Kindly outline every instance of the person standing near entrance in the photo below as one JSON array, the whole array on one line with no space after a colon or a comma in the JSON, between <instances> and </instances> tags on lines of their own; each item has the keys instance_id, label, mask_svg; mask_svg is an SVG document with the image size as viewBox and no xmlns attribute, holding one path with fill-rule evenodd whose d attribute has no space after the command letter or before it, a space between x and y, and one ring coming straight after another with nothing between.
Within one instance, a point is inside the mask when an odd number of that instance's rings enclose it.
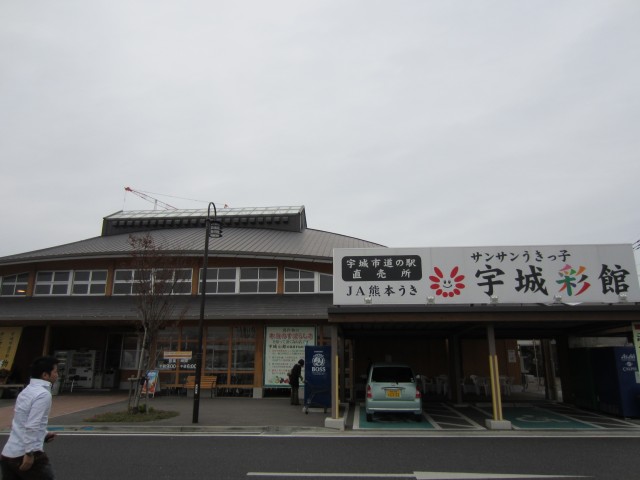
<instances>
[{"instance_id":1,"label":"person standing near entrance","mask_svg":"<svg viewBox=\"0 0 640 480\"><path fill-rule=\"evenodd\" d=\"M302 373L302 367L305 363L303 359L300 359L293 367L290 373L289 378L291 389L291 405L300 405L299 398L299 390L300 380L303 380Z\"/></svg>"},{"instance_id":2,"label":"person standing near entrance","mask_svg":"<svg viewBox=\"0 0 640 480\"><path fill-rule=\"evenodd\" d=\"M51 480L55 478L52 466L43 450L44 443L54 440L55 434L47 432L48 419L52 403L51 387L58 379L57 361L55 357L47 356L36 358L31 365L30 382L17 397L14 412L10 435L0 457L0 468L3 480L37 479Z\"/></svg>"}]
</instances>

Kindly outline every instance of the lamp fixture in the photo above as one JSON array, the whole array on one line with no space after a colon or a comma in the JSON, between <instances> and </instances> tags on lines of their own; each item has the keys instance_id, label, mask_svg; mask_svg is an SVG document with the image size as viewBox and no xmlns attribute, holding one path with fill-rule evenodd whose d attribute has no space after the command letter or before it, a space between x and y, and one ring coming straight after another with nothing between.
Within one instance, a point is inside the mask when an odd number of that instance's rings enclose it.
<instances>
[{"instance_id":1,"label":"lamp fixture","mask_svg":"<svg viewBox=\"0 0 640 480\"><path fill-rule=\"evenodd\" d=\"M490 303L495 305L499 303L499 297L496 295L491 295L490 298Z\"/></svg>"},{"instance_id":2,"label":"lamp fixture","mask_svg":"<svg viewBox=\"0 0 640 480\"><path fill-rule=\"evenodd\" d=\"M435 297L433 296L427 296L427 304L435 304Z\"/></svg>"},{"instance_id":3,"label":"lamp fixture","mask_svg":"<svg viewBox=\"0 0 640 480\"><path fill-rule=\"evenodd\" d=\"M372 297L370 296L365 296L364 299L365 304L372 304Z\"/></svg>"},{"instance_id":4,"label":"lamp fixture","mask_svg":"<svg viewBox=\"0 0 640 480\"><path fill-rule=\"evenodd\" d=\"M619 296L619 301L623 303L626 302L627 302L628 297L626 292L621 292L623 293L619 293L618 298Z\"/></svg>"},{"instance_id":5,"label":"lamp fixture","mask_svg":"<svg viewBox=\"0 0 640 480\"><path fill-rule=\"evenodd\" d=\"M553 298L554 299L554 303L562 303L562 295L558 294L555 294Z\"/></svg>"}]
</instances>

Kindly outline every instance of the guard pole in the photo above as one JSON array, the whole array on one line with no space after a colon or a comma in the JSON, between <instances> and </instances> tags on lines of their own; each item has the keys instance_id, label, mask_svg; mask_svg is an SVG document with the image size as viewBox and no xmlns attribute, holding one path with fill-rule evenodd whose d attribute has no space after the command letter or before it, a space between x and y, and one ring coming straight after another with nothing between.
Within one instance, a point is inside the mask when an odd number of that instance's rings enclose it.
<instances>
[{"instance_id":1,"label":"guard pole","mask_svg":"<svg viewBox=\"0 0 640 480\"><path fill-rule=\"evenodd\" d=\"M495 341L495 334L493 325L487 325L487 337L489 349L489 356L490 378L492 397L493 419L497 421L502 421L503 419L499 373L498 361L496 352Z\"/></svg>"}]
</instances>

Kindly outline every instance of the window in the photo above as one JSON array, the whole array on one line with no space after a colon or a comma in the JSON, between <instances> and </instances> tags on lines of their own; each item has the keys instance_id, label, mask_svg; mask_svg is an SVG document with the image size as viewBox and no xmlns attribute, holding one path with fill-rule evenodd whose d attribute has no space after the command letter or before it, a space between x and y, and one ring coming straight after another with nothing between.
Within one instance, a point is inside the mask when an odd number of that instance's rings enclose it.
<instances>
[{"instance_id":1,"label":"window","mask_svg":"<svg viewBox=\"0 0 640 480\"><path fill-rule=\"evenodd\" d=\"M285 268L285 278L284 289L285 293L332 293L333 279L332 275L309 271Z\"/></svg>"},{"instance_id":2,"label":"window","mask_svg":"<svg viewBox=\"0 0 640 480\"><path fill-rule=\"evenodd\" d=\"M126 270L116 270L114 276L113 295L130 295L138 293L141 288L147 288L150 286L159 294L191 294L192 276L192 269L160 269L152 271L148 270L138 270L128 269ZM165 292L165 287L172 289L171 292Z\"/></svg>"},{"instance_id":3,"label":"window","mask_svg":"<svg viewBox=\"0 0 640 480\"><path fill-rule=\"evenodd\" d=\"M133 286L134 270L116 270L114 276L113 295L132 295Z\"/></svg>"},{"instance_id":4,"label":"window","mask_svg":"<svg viewBox=\"0 0 640 480\"><path fill-rule=\"evenodd\" d=\"M233 361L232 368L235 370L253 370L255 365L255 342L256 334L254 326L233 327Z\"/></svg>"},{"instance_id":5,"label":"window","mask_svg":"<svg viewBox=\"0 0 640 480\"><path fill-rule=\"evenodd\" d=\"M206 290L207 294L232 294L236 292L236 288L237 268L207 268L207 285ZM199 293L202 294L202 281L200 280L198 288ZM203 269L200 269L199 274L202 280Z\"/></svg>"},{"instance_id":6,"label":"window","mask_svg":"<svg viewBox=\"0 0 640 480\"><path fill-rule=\"evenodd\" d=\"M175 376L177 369L178 359L172 357L168 358L165 357L165 352L174 352L178 350L179 330L176 328L167 328L158 332L156 343L156 367L160 372L160 380L161 384L175 384L177 381Z\"/></svg>"},{"instance_id":7,"label":"window","mask_svg":"<svg viewBox=\"0 0 640 480\"><path fill-rule=\"evenodd\" d=\"M322 274L323 273L319 274L320 279L319 290L319 291L325 293L323 292L329 293L333 292L333 275L327 274Z\"/></svg>"},{"instance_id":8,"label":"window","mask_svg":"<svg viewBox=\"0 0 640 480\"><path fill-rule=\"evenodd\" d=\"M285 293L314 293L315 287L315 272L300 270L285 268Z\"/></svg>"},{"instance_id":9,"label":"window","mask_svg":"<svg viewBox=\"0 0 640 480\"><path fill-rule=\"evenodd\" d=\"M71 277L71 271L42 271L37 273L34 294L37 295L69 295L70 291Z\"/></svg>"},{"instance_id":10,"label":"window","mask_svg":"<svg viewBox=\"0 0 640 480\"><path fill-rule=\"evenodd\" d=\"M180 295L191 294L192 282L192 269L165 269L161 270L154 271L154 287L162 282L165 283L168 289L171 289L171 294Z\"/></svg>"},{"instance_id":11,"label":"window","mask_svg":"<svg viewBox=\"0 0 640 480\"><path fill-rule=\"evenodd\" d=\"M122 354L120 364L120 369L127 369L134 370L138 368L139 348L139 335L127 335L123 337Z\"/></svg>"},{"instance_id":12,"label":"window","mask_svg":"<svg viewBox=\"0 0 640 480\"><path fill-rule=\"evenodd\" d=\"M79 271L74 271L73 278L72 295L104 295L106 291L107 270L81 270Z\"/></svg>"},{"instance_id":13,"label":"window","mask_svg":"<svg viewBox=\"0 0 640 480\"><path fill-rule=\"evenodd\" d=\"M207 373L223 370L226 375L229 362L229 327L207 327L206 354L206 365Z\"/></svg>"},{"instance_id":14,"label":"window","mask_svg":"<svg viewBox=\"0 0 640 480\"><path fill-rule=\"evenodd\" d=\"M0 279L1 284L0 291L0 295L5 296L22 296L26 295L28 284L28 272L20 274L2 277Z\"/></svg>"},{"instance_id":15,"label":"window","mask_svg":"<svg viewBox=\"0 0 640 480\"><path fill-rule=\"evenodd\" d=\"M214 374L218 376L218 386L233 387L227 391L237 394L236 385L252 386L254 384L255 368L256 334L256 329L254 325L234 327L207 327L205 363L205 367L208 374Z\"/></svg>"},{"instance_id":16,"label":"window","mask_svg":"<svg viewBox=\"0 0 640 480\"><path fill-rule=\"evenodd\" d=\"M255 268L211 268L207 269L207 294L260 293L277 293L277 267L259 268ZM199 283L199 293L203 292ZM200 269L200 275L202 275L202 269Z\"/></svg>"},{"instance_id":17,"label":"window","mask_svg":"<svg viewBox=\"0 0 640 480\"><path fill-rule=\"evenodd\" d=\"M276 293L277 289L277 268L273 268L240 268L240 274L239 293Z\"/></svg>"}]
</instances>

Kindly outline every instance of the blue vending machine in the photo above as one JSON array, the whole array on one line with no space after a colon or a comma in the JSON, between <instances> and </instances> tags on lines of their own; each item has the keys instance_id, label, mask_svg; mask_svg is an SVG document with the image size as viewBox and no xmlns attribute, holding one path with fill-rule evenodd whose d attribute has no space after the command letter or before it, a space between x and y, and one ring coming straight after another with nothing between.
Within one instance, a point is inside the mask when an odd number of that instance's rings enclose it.
<instances>
[{"instance_id":1,"label":"blue vending machine","mask_svg":"<svg viewBox=\"0 0 640 480\"><path fill-rule=\"evenodd\" d=\"M640 387L636 355L634 347L604 347L591 349L591 360L596 390L598 410L606 413L624 417L640 417Z\"/></svg>"},{"instance_id":2,"label":"blue vending machine","mask_svg":"<svg viewBox=\"0 0 640 480\"><path fill-rule=\"evenodd\" d=\"M304 412L308 414L309 408L323 408L325 413L331 406L331 346L305 346L304 403Z\"/></svg>"}]
</instances>

